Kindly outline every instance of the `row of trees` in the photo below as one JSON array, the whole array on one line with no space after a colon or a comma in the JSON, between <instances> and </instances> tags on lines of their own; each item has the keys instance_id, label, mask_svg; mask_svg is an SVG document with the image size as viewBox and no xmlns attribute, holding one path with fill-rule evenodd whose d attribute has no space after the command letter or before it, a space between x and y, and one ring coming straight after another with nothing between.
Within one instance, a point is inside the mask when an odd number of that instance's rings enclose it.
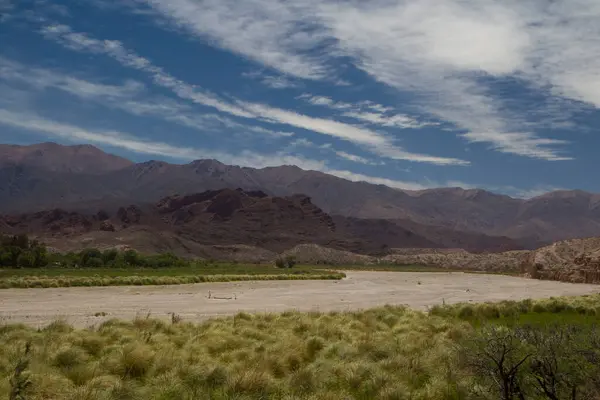
<instances>
[{"instance_id":1,"label":"row of trees","mask_svg":"<svg viewBox=\"0 0 600 400\"><path fill-rule=\"evenodd\" d=\"M14 236L0 236L0 267L20 267L24 268L41 267L48 265L49 261L49 257L48 252L45 246L39 242L34 240L30 240L26 235L18 235Z\"/></svg>"},{"instance_id":2,"label":"row of trees","mask_svg":"<svg viewBox=\"0 0 600 400\"><path fill-rule=\"evenodd\" d=\"M0 267L23 268L61 267L76 268L82 267L89 268L116 267L137 267L158 268L189 265L190 261L178 257L170 253L155 255L142 255L134 250L120 251L112 249L103 251L96 249L88 249L78 252L61 253L49 252L45 245L35 240L30 240L25 234L15 236L0 236Z\"/></svg>"}]
</instances>

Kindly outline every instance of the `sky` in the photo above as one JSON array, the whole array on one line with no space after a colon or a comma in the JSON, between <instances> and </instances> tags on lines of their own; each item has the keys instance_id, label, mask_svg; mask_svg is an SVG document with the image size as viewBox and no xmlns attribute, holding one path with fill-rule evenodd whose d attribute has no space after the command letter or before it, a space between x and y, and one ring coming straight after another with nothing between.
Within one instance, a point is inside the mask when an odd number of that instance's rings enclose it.
<instances>
[{"instance_id":1,"label":"sky","mask_svg":"<svg viewBox=\"0 0 600 400\"><path fill-rule=\"evenodd\" d=\"M600 192L600 48L600 0L79 0L0 0L0 143L26 144L49 141L67 144L89 143L135 161L163 160L180 164L207 157L228 164L260 168L285 164L324 172L343 178L411 190L439 187L481 188L517 197L532 197L551 190L576 189Z\"/></svg>"}]
</instances>

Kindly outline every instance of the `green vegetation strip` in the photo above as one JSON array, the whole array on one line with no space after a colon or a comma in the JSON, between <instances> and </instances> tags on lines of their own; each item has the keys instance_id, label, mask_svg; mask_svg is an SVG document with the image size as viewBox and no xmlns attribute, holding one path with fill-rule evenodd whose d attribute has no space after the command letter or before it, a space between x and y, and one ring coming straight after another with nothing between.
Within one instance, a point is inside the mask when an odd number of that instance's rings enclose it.
<instances>
[{"instance_id":1,"label":"green vegetation strip","mask_svg":"<svg viewBox=\"0 0 600 400\"><path fill-rule=\"evenodd\" d=\"M516 301L505 301L494 303L482 303L476 304L464 303L447 306L434 306L429 310L429 315L463 320L475 325L490 323L507 325L536 324L544 325L552 322L568 320L575 324L586 324L590 322L597 322L600 317L600 294L572 297L553 297L548 299Z\"/></svg>"},{"instance_id":2,"label":"green vegetation strip","mask_svg":"<svg viewBox=\"0 0 600 400\"><path fill-rule=\"evenodd\" d=\"M220 275L152 276L137 275L131 276L89 276L85 277L79 276L25 276L0 279L0 289L15 288L47 288L70 287L116 286L174 285L213 282L224 282L270 280L338 280L345 277L344 273L330 272L332 273L278 274Z\"/></svg>"},{"instance_id":3,"label":"green vegetation strip","mask_svg":"<svg viewBox=\"0 0 600 400\"><path fill-rule=\"evenodd\" d=\"M93 328L76 330L63 322L55 322L42 330L14 324L0 327L0 397L12 399L97 399L101 400L132 399L315 399L414 399L429 400L596 399L600 394L600 334L590 323L600 315L600 295L577 298L438 307L425 314L402 307L385 307L359 312L251 314L243 313L198 324L187 323L174 313L169 322L140 317L131 322L108 320ZM537 326L527 323L534 316Z\"/></svg>"}]
</instances>

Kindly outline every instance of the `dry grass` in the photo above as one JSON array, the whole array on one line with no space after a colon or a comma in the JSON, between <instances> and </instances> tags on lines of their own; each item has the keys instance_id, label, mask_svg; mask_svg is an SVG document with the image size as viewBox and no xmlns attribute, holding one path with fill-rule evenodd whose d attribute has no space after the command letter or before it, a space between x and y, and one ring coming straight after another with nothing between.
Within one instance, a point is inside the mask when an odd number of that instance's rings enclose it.
<instances>
[{"instance_id":1,"label":"dry grass","mask_svg":"<svg viewBox=\"0 0 600 400\"><path fill-rule=\"evenodd\" d=\"M464 321L476 317L487 320L496 320L504 315L583 315L600 310L600 295L581 297L491 304L438 307L426 313L390 306L360 312L252 314L240 313L233 317L216 319L197 325L180 321L174 313L171 323L145 318L138 318L130 322L111 320L93 329L77 330L59 321L39 330L20 325L0 326L0 397L7 398L10 388L9 377L23 357L23 348L30 344L27 378L31 383L27 390L26 399L92 399L96 400L137 399L290 399L408 399L431 400L477 399L469 394L473 384L472 375L463 370L457 358L456 344L476 331L477 325Z\"/></svg>"},{"instance_id":2,"label":"dry grass","mask_svg":"<svg viewBox=\"0 0 600 400\"><path fill-rule=\"evenodd\" d=\"M345 274L339 272L322 271L318 273L296 274L264 274L242 275L208 275L166 276L102 276L98 275L85 277L79 276L28 276L12 277L0 279L0 289L15 288L46 288L71 287L116 286L172 285L211 282L223 282L269 280L338 280L344 278Z\"/></svg>"},{"instance_id":3,"label":"dry grass","mask_svg":"<svg viewBox=\"0 0 600 400\"><path fill-rule=\"evenodd\" d=\"M259 315L239 314L231 318L213 320L200 325L179 322L174 324L141 318L131 322L109 321L95 329L75 330L63 323L57 322L40 331L19 325L0 328L0 376L8 377L21 349L27 342L31 343L30 378L32 383L27 399L345 399L454 399L468 381L449 368L455 362L451 350L453 340L469 330L469 326L449 322L443 319L397 307L385 307L364 312L346 313L308 313L288 312L278 315ZM0 379L0 397L6 398L9 391L8 378Z\"/></svg>"}]
</instances>

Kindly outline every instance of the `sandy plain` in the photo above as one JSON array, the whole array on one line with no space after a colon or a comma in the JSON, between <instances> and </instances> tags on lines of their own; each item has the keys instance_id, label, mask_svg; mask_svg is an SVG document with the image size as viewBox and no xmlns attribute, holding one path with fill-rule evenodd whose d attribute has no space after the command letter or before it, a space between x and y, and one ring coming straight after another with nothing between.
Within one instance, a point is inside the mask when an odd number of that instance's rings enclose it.
<instances>
[{"instance_id":1,"label":"sandy plain","mask_svg":"<svg viewBox=\"0 0 600 400\"><path fill-rule=\"evenodd\" d=\"M164 286L67 288L37 289L0 289L0 324L20 323L40 327L60 318L78 327L94 326L110 318L131 319L137 317L170 318L170 313L175 313L187 321L201 321L212 317L232 315L242 311L251 313L280 312L288 310L311 311L356 310L386 305L404 305L423 310L435 305L445 303L498 301L542 298L600 293L600 286L537 280L508 276L461 273L426 273L353 271L347 273L347 278L340 281L264 281Z\"/></svg>"}]
</instances>

